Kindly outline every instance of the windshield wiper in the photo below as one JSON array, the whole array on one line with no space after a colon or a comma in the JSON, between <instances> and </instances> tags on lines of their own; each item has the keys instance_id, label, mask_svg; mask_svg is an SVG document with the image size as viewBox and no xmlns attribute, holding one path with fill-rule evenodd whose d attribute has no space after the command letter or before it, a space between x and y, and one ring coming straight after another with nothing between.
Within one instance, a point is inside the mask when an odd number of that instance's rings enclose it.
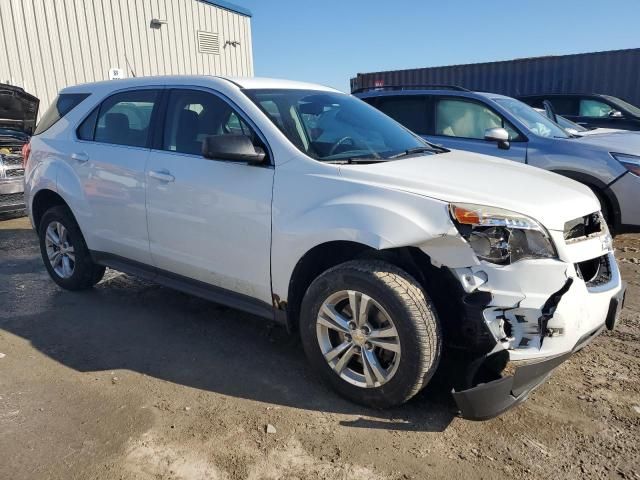
<instances>
[{"instance_id":1,"label":"windshield wiper","mask_svg":"<svg viewBox=\"0 0 640 480\"><path fill-rule=\"evenodd\" d=\"M357 164L376 163L385 162L389 159L383 158L361 157L350 157L348 158L332 160L325 160L324 163L344 165L347 164Z\"/></svg>"},{"instance_id":2,"label":"windshield wiper","mask_svg":"<svg viewBox=\"0 0 640 480\"><path fill-rule=\"evenodd\" d=\"M416 154L429 152L440 153L449 152L446 148L433 145L434 146L417 147L411 148L400 153L387 157L389 159L395 159Z\"/></svg>"}]
</instances>

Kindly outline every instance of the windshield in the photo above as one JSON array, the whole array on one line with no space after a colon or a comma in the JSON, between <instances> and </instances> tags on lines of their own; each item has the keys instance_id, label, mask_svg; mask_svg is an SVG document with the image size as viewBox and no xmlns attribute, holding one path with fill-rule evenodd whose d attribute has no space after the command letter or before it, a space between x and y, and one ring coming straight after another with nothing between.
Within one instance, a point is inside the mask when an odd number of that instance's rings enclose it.
<instances>
[{"instance_id":1,"label":"windshield","mask_svg":"<svg viewBox=\"0 0 640 480\"><path fill-rule=\"evenodd\" d=\"M244 90L245 94L254 102L287 137L302 152L319 161L330 161L356 158L387 159L412 149L429 148L428 143L376 109L356 98L346 94L321 91L289 89L275 89L271 90Z\"/></svg>"},{"instance_id":2,"label":"windshield","mask_svg":"<svg viewBox=\"0 0 640 480\"><path fill-rule=\"evenodd\" d=\"M632 114L632 115L640 117L640 108L637 107L617 97L604 96L609 100L616 105Z\"/></svg>"},{"instance_id":3,"label":"windshield","mask_svg":"<svg viewBox=\"0 0 640 480\"><path fill-rule=\"evenodd\" d=\"M557 122L562 128L566 129L570 128L575 130L579 132L584 132L589 131L588 129L576 123L571 121L564 117L560 115L556 115Z\"/></svg>"},{"instance_id":4,"label":"windshield","mask_svg":"<svg viewBox=\"0 0 640 480\"><path fill-rule=\"evenodd\" d=\"M527 128L530 132L536 135L547 138L569 138L566 132L559 126L531 107L518 100L510 98L496 98L493 100L500 105L521 121Z\"/></svg>"}]
</instances>

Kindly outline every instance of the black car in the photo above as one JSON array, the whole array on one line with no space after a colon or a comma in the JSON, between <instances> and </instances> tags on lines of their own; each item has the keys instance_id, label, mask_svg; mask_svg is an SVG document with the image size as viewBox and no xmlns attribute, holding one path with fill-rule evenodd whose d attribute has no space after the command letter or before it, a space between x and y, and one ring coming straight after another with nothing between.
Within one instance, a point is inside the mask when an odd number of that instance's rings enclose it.
<instances>
[{"instance_id":1,"label":"black car","mask_svg":"<svg viewBox=\"0 0 640 480\"><path fill-rule=\"evenodd\" d=\"M27 93L21 88L10 85L0 84L0 213L12 212L24 209L24 173L22 149L29 141L30 137L34 130L40 101L35 97Z\"/></svg>"},{"instance_id":2,"label":"black car","mask_svg":"<svg viewBox=\"0 0 640 480\"><path fill-rule=\"evenodd\" d=\"M544 108L543 103L546 99L550 101L556 113L588 128L610 128L628 130L640 130L640 108L616 97L600 94L538 94L517 97L522 101L535 108Z\"/></svg>"}]
</instances>

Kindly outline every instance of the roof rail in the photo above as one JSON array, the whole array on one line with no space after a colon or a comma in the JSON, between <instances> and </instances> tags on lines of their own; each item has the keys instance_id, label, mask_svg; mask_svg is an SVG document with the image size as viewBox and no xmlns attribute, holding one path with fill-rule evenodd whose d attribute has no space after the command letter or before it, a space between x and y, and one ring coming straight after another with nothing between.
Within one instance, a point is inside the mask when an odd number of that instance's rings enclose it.
<instances>
[{"instance_id":1,"label":"roof rail","mask_svg":"<svg viewBox=\"0 0 640 480\"><path fill-rule=\"evenodd\" d=\"M437 90L471 91L463 87L457 85L435 84L417 84L413 85L394 85L374 86L357 88L350 93L354 94L369 91L406 90L424 89Z\"/></svg>"}]
</instances>

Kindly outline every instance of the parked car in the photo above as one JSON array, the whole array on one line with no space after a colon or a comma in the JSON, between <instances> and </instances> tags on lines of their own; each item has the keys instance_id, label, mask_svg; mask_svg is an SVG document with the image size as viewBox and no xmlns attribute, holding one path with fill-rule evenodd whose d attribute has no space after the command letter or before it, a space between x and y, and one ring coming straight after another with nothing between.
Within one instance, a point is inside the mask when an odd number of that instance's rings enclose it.
<instances>
[{"instance_id":1,"label":"parked car","mask_svg":"<svg viewBox=\"0 0 640 480\"><path fill-rule=\"evenodd\" d=\"M517 97L532 107L543 108L543 103L546 99L551 102L557 114L561 115L576 123L586 127L595 128L608 128L628 130L640 130L640 108L616 97L599 94L537 94Z\"/></svg>"},{"instance_id":2,"label":"parked car","mask_svg":"<svg viewBox=\"0 0 640 480\"><path fill-rule=\"evenodd\" d=\"M640 204L637 200L640 193L640 148L634 136L623 137L614 145L607 141L601 142L598 136L591 136L577 141L544 115L518 100L498 94L474 92L458 87L434 87L388 88L360 91L356 95L428 140L448 148L464 150L496 156L550 170L576 180L592 189L601 202L603 214L616 233L640 231Z\"/></svg>"},{"instance_id":3,"label":"parked car","mask_svg":"<svg viewBox=\"0 0 640 480\"><path fill-rule=\"evenodd\" d=\"M34 128L37 116L39 102L37 98L27 93L21 88L9 85L0 84L0 213L4 213L24 210L24 174L22 149L29 141L30 136Z\"/></svg>"},{"instance_id":4,"label":"parked car","mask_svg":"<svg viewBox=\"0 0 640 480\"><path fill-rule=\"evenodd\" d=\"M562 116L557 114L548 112L545 109L535 108L534 109L556 123L566 131L569 135L581 137L584 136L618 133L637 135L637 133L628 130L605 128L592 128L590 129L573 122Z\"/></svg>"},{"instance_id":5,"label":"parked car","mask_svg":"<svg viewBox=\"0 0 640 480\"><path fill-rule=\"evenodd\" d=\"M624 291L607 227L600 214L598 201L589 189L564 177L512 162L431 145L362 101L327 87L270 79L231 79L202 76L138 78L76 86L62 90L53 108L63 102L73 107L32 137L26 172L26 197L30 218L39 235L43 261L53 281L67 290L82 290L97 284L108 266L282 323L299 332L310 363L336 390L353 401L377 408L404 403L430 382L447 345L463 352L468 364L456 381L455 399L465 418L489 418L520 402L564 360L595 338L605 327L613 328L623 301Z\"/></svg>"},{"instance_id":6,"label":"parked car","mask_svg":"<svg viewBox=\"0 0 640 480\"><path fill-rule=\"evenodd\" d=\"M555 114L555 119L549 116L544 109L535 108L536 111L547 116L550 120L554 121L570 135L581 136L597 135L615 133L629 133L628 130L605 128L592 128L590 129L571 121L560 115Z\"/></svg>"}]
</instances>

